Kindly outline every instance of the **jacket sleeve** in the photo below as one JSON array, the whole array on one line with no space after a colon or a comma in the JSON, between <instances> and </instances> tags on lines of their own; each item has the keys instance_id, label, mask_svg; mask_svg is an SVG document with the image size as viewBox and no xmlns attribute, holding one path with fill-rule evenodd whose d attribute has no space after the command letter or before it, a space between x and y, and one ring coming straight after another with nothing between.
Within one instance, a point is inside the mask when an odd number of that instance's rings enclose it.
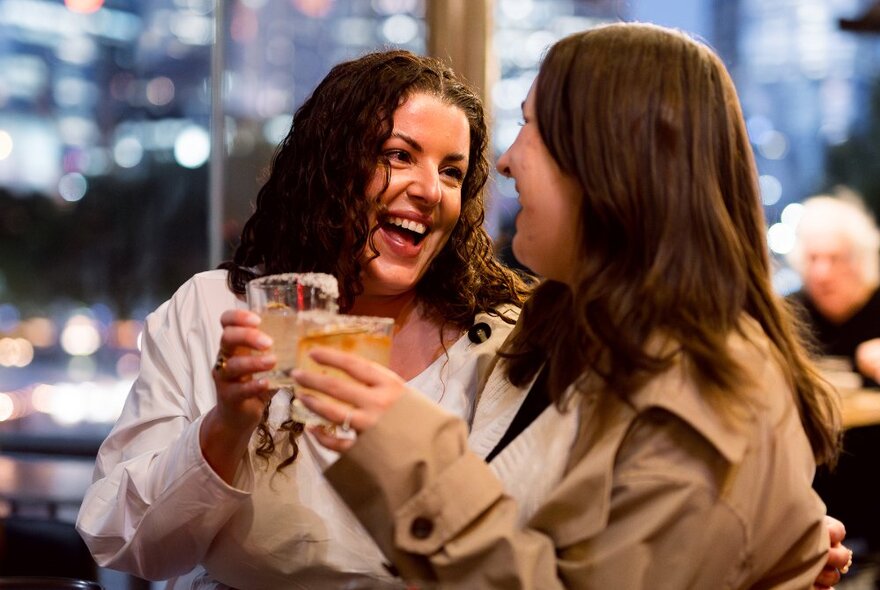
<instances>
[{"instance_id":1,"label":"jacket sleeve","mask_svg":"<svg viewBox=\"0 0 880 590\"><path fill-rule=\"evenodd\" d=\"M199 443L199 431L203 414L216 400L209 368L193 375L193 364L208 361L204 358L215 342L207 342L211 332L199 329L194 314L198 313L193 287L185 287L148 318L143 336L140 373L130 392L120 417L99 451L93 483L87 492L77 519L77 528L99 565L129 572L147 579L160 580L188 572L202 559L215 535L248 494L252 484L250 462L244 460L233 488L220 479L203 458Z\"/></svg>"},{"instance_id":2,"label":"jacket sleeve","mask_svg":"<svg viewBox=\"0 0 880 590\"><path fill-rule=\"evenodd\" d=\"M464 422L444 412L414 392L409 392L399 399L376 426L359 436L357 444L324 473L405 579L438 582L444 587L465 588L563 588L556 574L556 559L553 540L541 531L518 528L517 507L513 500L504 495L503 486L482 459L468 450Z\"/></svg>"},{"instance_id":3,"label":"jacket sleeve","mask_svg":"<svg viewBox=\"0 0 880 590\"><path fill-rule=\"evenodd\" d=\"M596 439L591 451L574 464L549 499L524 528L517 524L517 507L487 465L465 449L465 424L441 413L416 396L407 394L325 474L406 579L433 582L444 588L552 589L565 588L737 588L754 572L745 523L737 508L723 501L717 483L725 481L727 465L700 435L675 417L624 422ZM822 564L821 515L817 513L816 526L810 525L804 538L806 550L772 587L808 588ZM780 540L777 549L788 555L786 541Z\"/></svg>"}]
</instances>

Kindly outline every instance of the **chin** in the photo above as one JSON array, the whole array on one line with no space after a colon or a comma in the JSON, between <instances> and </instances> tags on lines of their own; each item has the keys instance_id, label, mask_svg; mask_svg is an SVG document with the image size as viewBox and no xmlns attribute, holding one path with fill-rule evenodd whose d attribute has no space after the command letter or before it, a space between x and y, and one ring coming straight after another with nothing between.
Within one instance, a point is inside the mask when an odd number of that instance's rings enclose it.
<instances>
[{"instance_id":1,"label":"chin","mask_svg":"<svg viewBox=\"0 0 880 590\"><path fill-rule=\"evenodd\" d=\"M408 270L405 271L388 269L383 271L370 273L365 277L364 286L364 294L379 295L398 295L415 289L424 273L414 275L412 271Z\"/></svg>"}]
</instances>

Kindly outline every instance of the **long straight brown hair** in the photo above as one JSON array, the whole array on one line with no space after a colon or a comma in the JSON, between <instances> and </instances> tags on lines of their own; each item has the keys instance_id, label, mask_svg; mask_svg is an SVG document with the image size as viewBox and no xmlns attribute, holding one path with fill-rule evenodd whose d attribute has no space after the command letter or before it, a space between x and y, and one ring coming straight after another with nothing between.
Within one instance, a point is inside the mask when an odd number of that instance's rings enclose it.
<instances>
[{"instance_id":1,"label":"long straight brown hair","mask_svg":"<svg viewBox=\"0 0 880 590\"><path fill-rule=\"evenodd\" d=\"M734 85L720 60L711 50L681 33L649 24L614 24L573 35L554 44L544 60L535 85L537 121L543 141L563 172L572 176L582 189L579 243L581 253L575 288L549 281L540 286L523 312L522 327L505 348L511 381L524 385L546 360L551 394L561 404L563 392L587 373L599 377L604 389L626 397L672 364L677 353L692 367L695 377L723 408L733 409L747 374L727 348L731 333L740 329L744 313L755 318L778 351L781 365L795 392L800 416L818 462L833 462L839 446L839 416L831 394L807 359L791 317L772 290L763 214L759 197L756 169ZM645 341L660 333L678 345L674 353L659 355L646 350Z\"/></svg>"}]
</instances>

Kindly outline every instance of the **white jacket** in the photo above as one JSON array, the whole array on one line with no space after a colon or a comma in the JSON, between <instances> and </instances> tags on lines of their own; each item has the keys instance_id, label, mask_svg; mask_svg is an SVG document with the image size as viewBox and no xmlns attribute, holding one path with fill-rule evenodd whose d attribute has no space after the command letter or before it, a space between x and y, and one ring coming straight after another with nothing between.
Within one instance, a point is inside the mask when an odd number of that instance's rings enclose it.
<instances>
[{"instance_id":1,"label":"white jacket","mask_svg":"<svg viewBox=\"0 0 880 590\"><path fill-rule=\"evenodd\" d=\"M196 275L147 318L143 337L140 375L132 387L121 416L98 453L93 485L87 491L76 526L99 564L153 580L169 580L168 587L267 588L381 587L392 582L378 548L324 479L322 472L337 456L317 445L307 433L299 438L300 454L295 463L276 474L277 459L267 464L253 453L244 461L231 487L218 477L202 457L198 439L202 417L217 403L211 372L221 336L220 314L226 310L247 305L226 288L226 271L210 271ZM477 319L492 326L491 338L481 344L471 343L466 334L410 384L454 414L467 418L472 414L478 364L485 364L512 328L495 316L483 314ZM271 402L269 423L276 427L287 418L290 394L281 389ZM281 455L286 456L290 448L281 445Z\"/></svg>"}]
</instances>

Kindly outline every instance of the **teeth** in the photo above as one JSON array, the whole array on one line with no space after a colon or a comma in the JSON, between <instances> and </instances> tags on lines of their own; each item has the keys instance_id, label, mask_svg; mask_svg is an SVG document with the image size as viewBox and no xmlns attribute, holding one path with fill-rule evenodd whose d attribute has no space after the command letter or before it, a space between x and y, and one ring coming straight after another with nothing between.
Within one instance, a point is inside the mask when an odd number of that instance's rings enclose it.
<instances>
[{"instance_id":1,"label":"teeth","mask_svg":"<svg viewBox=\"0 0 880 590\"><path fill-rule=\"evenodd\" d=\"M428 228L423 224L418 222L398 217L388 217L387 222L393 225L403 228L420 235L424 235Z\"/></svg>"}]
</instances>

